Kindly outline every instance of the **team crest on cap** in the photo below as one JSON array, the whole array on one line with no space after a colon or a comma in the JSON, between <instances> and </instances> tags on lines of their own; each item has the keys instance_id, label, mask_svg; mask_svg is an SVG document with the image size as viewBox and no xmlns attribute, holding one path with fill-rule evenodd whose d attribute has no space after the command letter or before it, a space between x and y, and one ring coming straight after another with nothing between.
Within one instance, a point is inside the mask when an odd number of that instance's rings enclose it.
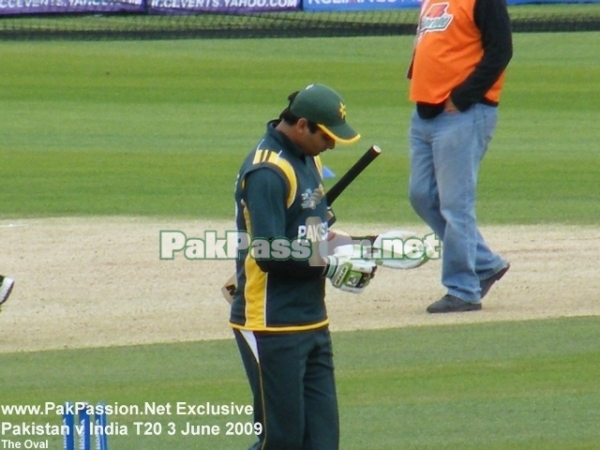
<instances>
[{"instance_id":1,"label":"team crest on cap","mask_svg":"<svg viewBox=\"0 0 600 450\"><path fill-rule=\"evenodd\" d=\"M346 106L345 104L340 102L340 108L339 110L340 116L344 121L346 117Z\"/></svg>"}]
</instances>

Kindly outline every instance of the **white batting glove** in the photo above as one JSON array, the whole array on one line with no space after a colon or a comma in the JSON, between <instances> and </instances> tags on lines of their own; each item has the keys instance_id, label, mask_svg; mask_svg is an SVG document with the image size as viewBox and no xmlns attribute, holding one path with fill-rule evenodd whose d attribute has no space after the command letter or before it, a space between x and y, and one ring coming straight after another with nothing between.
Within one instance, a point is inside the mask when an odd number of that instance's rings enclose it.
<instances>
[{"instance_id":1,"label":"white batting glove","mask_svg":"<svg viewBox=\"0 0 600 450\"><path fill-rule=\"evenodd\" d=\"M325 271L325 276L330 279L333 286L345 292L360 293L364 291L374 276L377 266L375 262L362 259L353 259L346 255L337 256L331 255L327 257L327 265Z\"/></svg>"}]
</instances>

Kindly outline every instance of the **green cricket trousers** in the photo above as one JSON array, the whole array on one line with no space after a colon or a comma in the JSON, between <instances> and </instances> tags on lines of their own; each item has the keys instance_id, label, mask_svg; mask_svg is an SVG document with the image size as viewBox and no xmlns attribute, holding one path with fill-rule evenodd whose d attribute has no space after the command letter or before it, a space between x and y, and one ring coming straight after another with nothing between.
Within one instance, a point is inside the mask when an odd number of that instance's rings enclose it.
<instances>
[{"instance_id":1,"label":"green cricket trousers","mask_svg":"<svg viewBox=\"0 0 600 450\"><path fill-rule=\"evenodd\" d=\"M254 398L254 423L261 423L263 431L258 435L259 439L249 450L339 450L339 419L335 383L331 337L327 326L314 330L291 332L258 332L233 330Z\"/></svg>"}]
</instances>

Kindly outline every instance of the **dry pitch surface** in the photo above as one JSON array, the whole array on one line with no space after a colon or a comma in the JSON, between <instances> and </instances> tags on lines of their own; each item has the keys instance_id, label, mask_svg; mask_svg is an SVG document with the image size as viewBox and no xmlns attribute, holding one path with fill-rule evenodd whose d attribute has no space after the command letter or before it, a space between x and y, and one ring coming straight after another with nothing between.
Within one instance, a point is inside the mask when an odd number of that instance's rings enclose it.
<instances>
[{"instance_id":1,"label":"dry pitch surface","mask_svg":"<svg viewBox=\"0 0 600 450\"><path fill-rule=\"evenodd\" d=\"M0 317L0 352L9 352L230 338L231 332L227 325L228 305L221 297L220 287L232 272L233 261L188 261L181 255L170 261L159 260L159 230L181 230L189 237L204 237L204 230L219 230L219 237L234 223L130 218L63 218L0 221L1 254L0 272L16 279L15 288ZM361 295L345 294L328 287L327 298L332 330L346 330L575 316L600 315L600 228L555 226L481 227L488 243L512 263L511 271L489 292L481 312L444 315L427 315L426 305L445 294L440 284L440 262L434 261L412 271L397 271L381 268L369 289ZM358 233L375 233L399 226L340 224L335 227ZM418 227L404 227L427 235L427 229Z\"/></svg>"}]
</instances>

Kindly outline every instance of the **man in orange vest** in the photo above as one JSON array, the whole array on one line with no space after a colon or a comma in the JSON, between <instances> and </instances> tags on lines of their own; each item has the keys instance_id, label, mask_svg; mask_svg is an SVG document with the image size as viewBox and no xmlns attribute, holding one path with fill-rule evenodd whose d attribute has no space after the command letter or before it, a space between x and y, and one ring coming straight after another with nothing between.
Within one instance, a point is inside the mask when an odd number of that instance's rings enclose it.
<instances>
[{"instance_id":1,"label":"man in orange vest","mask_svg":"<svg viewBox=\"0 0 600 450\"><path fill-rule=\"evenodd\" d=\"M508 262L489 248L478 229L475 212L476 187L479 167L496 127L498 106L506 68L512 56L512 40L511 27L505 0L423 0L413 57L408 76L410 80L410 100L417 104L410 125L410 201L415 211L432 229L442 241L442 282L448 293L427 308L428 313L442 313L481 310L481 300L493 285L507 272L510 266Z\"/></svg>"}]
</instances>

